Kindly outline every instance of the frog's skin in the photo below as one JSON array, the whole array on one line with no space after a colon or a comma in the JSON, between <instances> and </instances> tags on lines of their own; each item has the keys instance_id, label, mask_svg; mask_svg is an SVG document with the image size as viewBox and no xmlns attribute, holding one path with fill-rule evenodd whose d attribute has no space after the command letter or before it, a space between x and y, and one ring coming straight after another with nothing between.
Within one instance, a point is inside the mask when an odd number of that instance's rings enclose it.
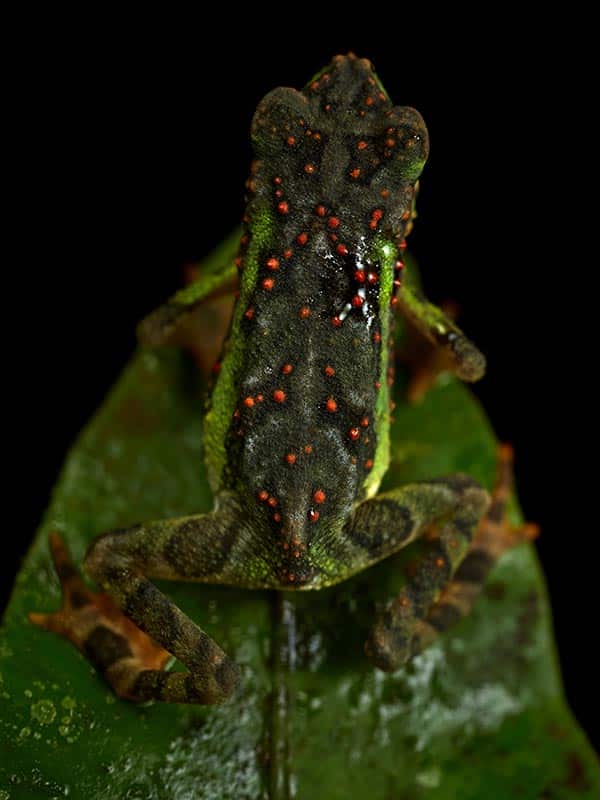
<instances>
[{"instance_id":1,"label":"frog's skin","mask_svg":"<svg viewBox=\"0 0 600 800\"><path fill-rule=\"evenodd\" d=\"M428 552L407 584L375 622L365 652L383 670L396 669L466 611L501 548L491 532L502 518L503 497L499 498L483 534L471 542L490 501L487 493L467 475L453 475L376 494L389 462L389 369L393 309L403 311L426 337L446 351L448 367L465 380L477 380L484 371L484 359L450 319L406 284L399 289L405 236L412 222L416 184L428 154L428 134L421 116L412 108L393 106L367 60L339 55L300 92L287 88L274 89L259 105L251 127L255 156L248 185L249 197L237 266L240 272L239 294L205 422L206 459L216 506L211 513L144 523L100 536L90 547L83 568L108 594L92 596L72 567L58 538L53 540L55 562L66 591L64 609L52 615L31 615L34 622L70 638L99 668L118 694L131 700L218 704L230 695L238 679L238 669L217 644L157 589L150 579L181 580L283 590L315 590L345 580L427 533ZM193 308L232 276L230 267L183 290L141 324L141 339L147 344L165 344ZM181 661L188 672L168 672L163 669L170 653Z\"/></svg>"}]
</instances>

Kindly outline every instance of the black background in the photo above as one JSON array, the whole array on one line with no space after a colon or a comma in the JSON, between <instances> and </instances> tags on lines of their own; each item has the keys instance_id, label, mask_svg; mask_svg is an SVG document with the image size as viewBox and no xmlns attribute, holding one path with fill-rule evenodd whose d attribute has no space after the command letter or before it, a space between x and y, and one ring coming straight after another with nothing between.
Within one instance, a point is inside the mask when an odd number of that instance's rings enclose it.
<instances>
[{"instance_id":1,"label":"black background","mask_svg":"<svg viewBox=\"0 0 600 800\"><path fill-rule=\"evenodd\" d=\"M7 267L14 288L7 293L7 311L17 314L4 343L15 429L21 434L11 457L17 522L3 532L3 599L39 520L67 448L99 403L134 347L134 323L180 285L182 264L200 259L239 221L250 154L247 131L256 102L275 85L301 86L337 52L352 50L372 60L394 102L417 106L429 126L432 152L422 180L418 220L409 245L420 261L428 293L435 302L452 297L461 307L460 323L488 356L488 375L475 389L489 413L499 437L515 445L520 496L527 518L542 525L538 548L549 584L568 697L580 721L591 731L597 686L591 667L598 611L594 582L597 569L588 549L594 531L571 451L573 400L586 378L572 366L579 323L563 278L565 265L564 239L573 220L569 176L577 141L564 110L568 100L558 45L495 19L477 22L475 32L453 30L441 47L428 43L426 19L414 24L398 19L374 26L358 20L351 35L337 34L338 25L299 14L270 33L237 18L237 28L250 25L245 39L230 40L226 21L175 32L157 27L82 24L74 35L30 40L13 67L16 141L9 160L17 178L11 204L18 246Z\"/></svg>"}]
</instances>

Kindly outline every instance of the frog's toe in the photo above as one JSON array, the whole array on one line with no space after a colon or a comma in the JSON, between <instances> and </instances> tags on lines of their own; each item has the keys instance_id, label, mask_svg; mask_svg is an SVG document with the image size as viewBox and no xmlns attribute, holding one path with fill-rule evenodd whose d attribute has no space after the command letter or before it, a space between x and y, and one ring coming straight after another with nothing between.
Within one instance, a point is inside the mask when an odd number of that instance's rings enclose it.
<instances>
[{"instance_id":1,"label":"frog's toe","mask_svg":"<svg viewBox=\"0 0 600 800\"><path fill-rule=\"evenodd\" d=\"M365 653L374 666L386 672L391 672L401 667L410 657L410 642L404 632L394 627L387 627L379 621L372 630L365 644Z\"/></svg>"},{"instance_id":2,"label":"frog's toe","mask_svg":"<svg viewBox=\"0 0 600 800\"><path fill-rule=\"evenodd\" d=\"M226 656L221 663L215 670L215 678L225 697L230 696L239 683L241 676L241 670L239 665L230 658Z\"/></svg>"}]
</instances>

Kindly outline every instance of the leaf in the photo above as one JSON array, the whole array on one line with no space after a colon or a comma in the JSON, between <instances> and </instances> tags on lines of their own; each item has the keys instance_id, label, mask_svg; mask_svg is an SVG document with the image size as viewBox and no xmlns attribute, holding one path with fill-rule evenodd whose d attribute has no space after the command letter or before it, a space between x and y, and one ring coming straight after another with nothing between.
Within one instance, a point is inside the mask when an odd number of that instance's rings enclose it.
<instances>
[{"instance_id":1,"label":"leaf","mask_svg":"<svg viewBox=\"0 0 600 800\"><path fill-rule=\"evenodd\" d=\"M28 611L51 611L59 606L59 589L48 555L47 534L60 530L79 564L89 541L102 531L142 520L209 509L212 503L201 460L202 386L193 365L179 352L138 352L69 454L42 525L18 577L0 637L0 800L27 798L146 798L186 800L193 798L323 798L327 800L369 798L496 800L512 798L590 798L600 796L600 773L594 754L565 706L551 634L549 606L533 547L523 545L506 554L494 570L473 614L400 671L388 676L371 668L361 649L376 605L398 589L409 553L385 562L340 586L319 592L277 594L198 585L164 584L165 590L243 666L243 683L233 701L216 708L159 705L141 707L116 699L87 662L70 644L27 623ZM490 486L495 462L495 439L482 410L465 387L448 378L438 382L419 407L404 405L402 380L396 388L398 406L393 433L393 461L383 487L463 469Z\"/></svg>"}]
</instances>

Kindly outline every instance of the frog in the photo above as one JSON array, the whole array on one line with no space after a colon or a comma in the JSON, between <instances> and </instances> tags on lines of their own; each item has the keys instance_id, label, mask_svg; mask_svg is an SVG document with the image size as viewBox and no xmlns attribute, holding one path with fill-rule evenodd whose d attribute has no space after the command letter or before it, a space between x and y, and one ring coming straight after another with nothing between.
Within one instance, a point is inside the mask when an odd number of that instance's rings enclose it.
<instances>
[{"instance_id":1,"label":"frog","mask_svg":"<svg viewBox=\"0 0 600 800\"><path fill-rule=\"evenodd\" d=\"M532 536L531 528L513 529L505 519L512 476L510 447L500 450L497 484L491 494L467 474L453 474L378 491L390 461L390 412L394 360L393 327L399 313L442 355L445 368L466 382L477 381L485 372L485 358L448 315L426 299L405 268L406 240L416 216L415 200L429 148L428 131L421 115L411 107L393 105L370 61L351 54L337 56L301 90L277 87L258 104L251 126L253 151L239 251L234 263L199 277L143 320L137 331L144 347L171 345L208 298L237 279L237 295L204 417L203 443L214 508L208 512L144 522L102 534L90 544L82 569L102 590L93 592L77 570L60 535L52 533L49 544L64 597L59 611L28 615L33 624L69 639L95 667L118 697L131 701L216 705L230 699L240 681L240 666L152 581L187 581L283 592L320 590L350 578L420 539L426 549L399 593L376 614L364 651L375 667L388 672L399 669L470 611L494 563L506 549ZM169 671L173 658L186 670Z\"/></svg>"}]
</instances>

